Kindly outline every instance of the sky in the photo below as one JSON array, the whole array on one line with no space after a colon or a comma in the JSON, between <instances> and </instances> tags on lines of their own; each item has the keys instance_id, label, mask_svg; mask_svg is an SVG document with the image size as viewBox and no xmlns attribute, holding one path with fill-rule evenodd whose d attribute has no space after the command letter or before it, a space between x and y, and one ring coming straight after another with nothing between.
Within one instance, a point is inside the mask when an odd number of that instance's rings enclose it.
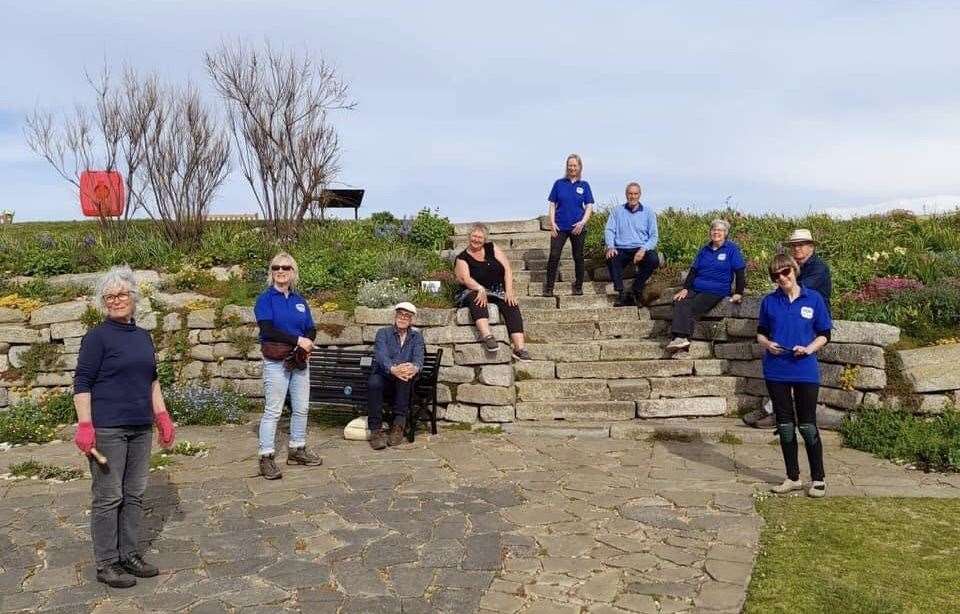
<instances>
[{"instance_id":1,"label":"sky","mask_svg":"<svg viewBox=\"0 0 960 614\"><path fill-rule=\"evenodd\" d=\"M890 2L483 2L327 2L323 0L96 2L42 0L5 6L5 33L0 43L0 209L15 209L17 221L78 218L80 211L75 193L23 140L23 117L36 106L61 113L91 99L82 73L126 64L176 83L194 82L217 105L202 66L203 51L238 39L309 51L335 65L350 85L356 108L333 115L343 145L341 182L367 191L361 212L388 210L401 217L433 206L455 221L531 218L546 211L546 197L571 151L583 156L585 175L599 204L622 202L625 183L640 181L646 204L709 210L729 203L744 211L797 215L821 210L840 215L901 204L918 209L960 206L960 117L960 3ZM224 185L212 208L215 213L255 212L256 203L237 170Z\"/></svg>"}]
</instances>

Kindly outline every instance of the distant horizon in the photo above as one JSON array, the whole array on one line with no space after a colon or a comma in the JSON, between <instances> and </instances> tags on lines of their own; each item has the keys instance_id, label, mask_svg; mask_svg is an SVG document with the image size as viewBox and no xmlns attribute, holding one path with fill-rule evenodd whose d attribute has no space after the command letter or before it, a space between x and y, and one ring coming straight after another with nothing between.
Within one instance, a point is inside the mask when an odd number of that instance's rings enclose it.
<instances>
[{"instance_id":1,"label":"distant horizon","mask_svg":"<svg viewBox=\"0 0 960 614\"><path fill-rule=\"evenodd\" d=\"M640 181L649 205L716 210L728 203L746 213L792 214L831 210L842 216L894 202L948 201L960 193L960 79L960 4L832 2L820 0L788 5L767 2L643 4L600 3L585 10L581 3L495 0L476 6L426 0L413 11L408 5L350 5L325 1L283 0L268 4L196 0L189 3L128 3L52 0L6 7L7 27L0 44L6 87L0 90L0 209L16 209L18 221L76 218L80 208L65 182L25 145L23 119L36 106L59 114L91 98L82 72L127 65L143 73L157 71L164 82L194 83L208 103L220 108L203 69L203 52L225 40L270 41L279 48L311 52L336 66L349 85L357 110L332 114L342 145L340 183L367 189L363 211L389 210L399 217L436 205L451 219L522 219L546 212L546 196L571 151L584 157L584 174L600 203L618 202L628 181ZM212 213L254 212L257 206L236 167L213 203ZM97 28L81 27L94 15Z\"/></svg>"}]
</instances>

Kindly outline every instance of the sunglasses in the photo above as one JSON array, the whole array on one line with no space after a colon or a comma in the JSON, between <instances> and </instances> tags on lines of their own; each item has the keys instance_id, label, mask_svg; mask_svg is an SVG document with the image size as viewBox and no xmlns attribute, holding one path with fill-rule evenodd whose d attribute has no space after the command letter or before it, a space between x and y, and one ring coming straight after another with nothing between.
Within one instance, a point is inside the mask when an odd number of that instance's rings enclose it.
<instances>
[{"instance_id":1,"label":"sunglasses","mask_svg":"<svg viewBox=\"0 0 960 614\"><path fill-rule=\"evenodd\" d=\"M775 282L781 277L788 278L793 270L792 268L786 267L776 271L770 275L771 280Z\"/></svg>"},{"instance_id":2,"label":"sunglasses","mask_svg":"<svg viewBox=\"0 0 960 614\"><path fill-rule=\"evenodd\" d=\"M293 267L289 265L272 265L271 268L272 271L290 271L294 268Z\"/></svg>"}]
</instances>

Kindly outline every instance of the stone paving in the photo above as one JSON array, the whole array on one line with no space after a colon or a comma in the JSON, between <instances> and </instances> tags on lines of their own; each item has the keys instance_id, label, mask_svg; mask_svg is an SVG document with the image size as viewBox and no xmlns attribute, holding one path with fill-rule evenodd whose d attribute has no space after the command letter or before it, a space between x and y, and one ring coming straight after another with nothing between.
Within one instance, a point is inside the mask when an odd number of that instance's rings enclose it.
<instances>
[{"instance_id":1,"label":"stone paving","mask_svg":"<svg viewBox=\"0 0 960 614\"><path fill-rule=\"evenodd\" d=\"M366 444L340 440L338 431L313 429L310 437L326 459L319 468L285 467L283 480L269 482L256 477L254 433L249 427L183 428L178 437L213 445L207 458L178 457L176 466L151 474L144 528L145 552L164 572L127 590L108 589L95 581L88 530L89 483L0 482L0 611L112 612L157 611L206 613L223 612L478 612L569 613L738 612L743 605L762 523L751 496L757 488L783 478L778 446L610 440L537 439L515 435L487 435L450 430L398 448L375 453ZM830 445L826 451L830 495L960 496L959 475L927 475ZM53 463L82 464L71 445L66 442L0 452L0 472L13 462L34 456Z\"/></svg>"}]
</instances>

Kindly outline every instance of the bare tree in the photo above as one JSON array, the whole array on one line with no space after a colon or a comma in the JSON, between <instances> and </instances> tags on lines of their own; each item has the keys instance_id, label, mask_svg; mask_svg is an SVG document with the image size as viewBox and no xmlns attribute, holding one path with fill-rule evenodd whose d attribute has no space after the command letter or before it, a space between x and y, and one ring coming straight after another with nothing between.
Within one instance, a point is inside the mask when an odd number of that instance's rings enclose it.
<instances>
[{"instance_id":1,"label":"bare tree","mask_svg":"<svg viewBox=\"0 0 960 614\"><path fill-rule=\"evenodd\" d=\"M157 100L157 84L155 78L140 81L132 70L125 69L121 84L115 85L107 68L95 78L86 74L87 81L96 94L92 111L78 103L71 114L64 115L59 121L50 112L37 108L27 116L25 134L28 146L47 161L54 169L80 193L80 176L83 171L93 170L118 171L123 175L125 184L124 214L118 221L99 211L99 219L103 229L115 231L124 227L123 223L143 207L144 179L139 172L143 161L141 118L151 111Z\"/></svg>"},{"instance_id":2,"label":"bare tree","mask_svg":"<svg viewBox=\"0 0 960 614\"><path fill-rule=\"evenodd\" d=\"M87 170L119 170L124 177L125 197L124 222L140 210L156 221L168 238L178 244L194 244L201 235L205 216L215 194L229 171L229 138L222 126L203 105L195 88L163 88L155 74L142 78L131 68L125 69L119 86L113 83L109 70L105 68L97 79L87 78L96 95L92 110L78 104L73 113L57 121L51 113L37 109L28 116L26 122L26 140L31 149L47 160L60 176L80 190L80 174ZM100 211L100 220L104 228L111 229L117 225Z\"/></svg>"},{"instance_id":3,"label":"bare tree","mask_svg":"<svg viewBox=\"0 0 960 614\"><path fill-rule=\"evenodd\" d=\"M160 96L160 101L147 116L142 138L144 167L151 193L151 205L146 210L158 219L167 237L177 245L193 245L201 238L207 213L217 191L229 172L230 145L228 136L223 128L204 106L195 88L188 86L184 89L164 91Z\"/></svg>"},{"instance_id":4,"label":"bare tree","mask_svg":"<svg viewBox=\"0 0 960 614\"><path fill-rule=\"evenodd\" d=\"M348 87L334 68L322 60L316 61L307 54L285 54L266 44L259 49L241 43L224 44L215 52L205 54L207 70L216 88L227 104L229 124L232 128L241 169L254 194L263 215L279 238L288 239L294 236L306 213L318 202L322 206L321 193L338 175L340 146L337 134L329 119L330 111L354 108L355 104L348 96Z\"/></svg>"}]
</instances>

